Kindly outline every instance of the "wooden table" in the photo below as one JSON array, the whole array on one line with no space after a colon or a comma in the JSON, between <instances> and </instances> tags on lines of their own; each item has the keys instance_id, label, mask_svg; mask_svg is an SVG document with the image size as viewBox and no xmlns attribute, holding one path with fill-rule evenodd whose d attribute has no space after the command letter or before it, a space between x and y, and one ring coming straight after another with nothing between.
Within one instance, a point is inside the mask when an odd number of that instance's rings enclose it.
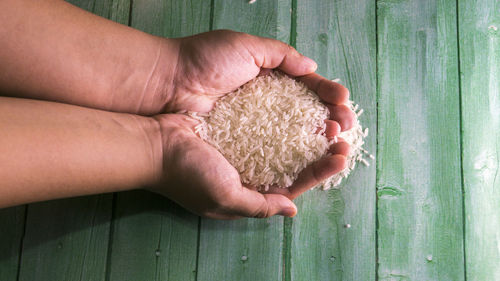
<instances>
[{"instance_id":1,"label":"wooden table","mask_svg":"<svg viewBox=\"0 0 500 281\"><path fill-rule=\"evenodd\" d=\"M73 3L94 13L154 34L170 37L184 36L214 29L227 28L279 39L289 43L318 62L320 74L332 78L340 78L351 91L351 97L365 109L360 121L371 131L365 147L378 158L368 167L360 165L339 190L311 191L296 201L300 212L295 218L247 219L236 221L213 221L191 215L168 200L152 194L137 191L33 204L0 211L0 280L50 280L324 280L500 280L500 29L500 2L496 0L302 0L282 1L258 0L253 5L244 0L180 1L74 0Z\"/></svg>"}]
</instances>

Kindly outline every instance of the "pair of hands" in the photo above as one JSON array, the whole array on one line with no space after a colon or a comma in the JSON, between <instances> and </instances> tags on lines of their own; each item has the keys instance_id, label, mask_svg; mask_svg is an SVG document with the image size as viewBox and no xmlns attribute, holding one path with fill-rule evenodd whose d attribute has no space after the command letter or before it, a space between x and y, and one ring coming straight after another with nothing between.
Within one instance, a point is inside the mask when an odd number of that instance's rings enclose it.
<instances>
[{"instance_id":1,"label":"pair of hands","mask_svg":"<svg viewBox=\"0 0 500 281\"><path fill-rule=\"evenodd\" d=\"M9 200L21 203L64 197L122 190L152 183L152 190L166 196L195 213L214 218L267 217L277 214L292 216L297 212L296 207L291 200L329 176L343 169L348 149L347 143L337 143L330 149L333 154L306 168L295 183L288 189L271 189L268 194L258 193L255 188L242 186L238 173L215 149L201 140L193 131L195 121L174 112L185 111L207 112L213 107L217 99L259 75L264 75L272 69L276 68L300 80L317 93L330 109L331 119L326 121L328 137L333 137L343 130L350 128L355 116L345 104L348 99L347 89L314 73L317 65L283 42L230 31L215 31L179 39L159 38L93 15L62 1L0 0L0 16L3 20L0 29L0 92L23 98L52 101L87 107L83 110L39 103L37 108L48 108L58 112L40 112L48 117L42 122L24 122L34 128L52 125L65 114L73 115L70 121L50 129L59 134L55 138L69 142L69 152L59 154L65 157L53 159L54 164L68 162L78 173L79 178L68 176L65 165L58 166L59 170L54 171L39 169L43 162L18 162L19 170L29 166L33 171L21 174L21 179L13 178L3 186L19 186L20 180L33 191L29 197L26 192L13 192L11 188L2 191L11 194ZM79 133L85 136L85 147L75 152L70 146L77 136L66 137L64 125L72 133ZM43 177L50 172L54 173L33 185L29 180L34 175ZM26 130L18 130L16 137L37 136ZM150 117L96 111L89 108L142 115ZM98 130L102 124L115 128L104 133ZM31 143L25 142L16 147L23 153L24 146L30 147ZM133 165L124 164L120 157L129 157ZM45 156L45 146L34 152ZM127 136L119 146L113 142ZM92 158L99 159L102 163L92 164ZM3 113L10 120L18 120L7 113ZM93 145L102 150L91 151ZM26 106L26 102L18 102L19 106ZM87 117L94 121L80 120ZM42 138L48 137L40 132Z\"/></svg>"},{"instance_id":2,"label":"pair of hands","mask_svg":"<svg viewBox=\"0 0 500 281\"><path fill-rule=\"evenodd\" d=\"M167 50L178 50L176 64L161 80L166 82L165 87L160 87L158 92L147 93L153 102L140 108L139 112L154 112L158 113L186 111L209 112L219 98L232 91L259 75L264 75L272 69L276 68L301 81L318 94L328 107L331 113L330 120L326 120L327 137L333 138L341 131L348 129L352 126L354 115L346 105L349 94L347 89L339 84L328 80L314 73L317 67L314 61L300 54L290 46L279 41L230 31L215 31L179 39L161 39ZM345 142L338 142L329 149L332 154L307 167L292 186L286 189L274 188L263 194L250 187L243 186L237 171L217 150L200 139L193 131L196 121L180 114L159 114L153 117L159 124L162 140L163 170L158 184L150 189L167 197L193 212L206 217L221 219L233 219L243 217L269 217L275 215L294 216L298 210L291 200L344 168L349 147Z\"/></svg>"}]
</instances>

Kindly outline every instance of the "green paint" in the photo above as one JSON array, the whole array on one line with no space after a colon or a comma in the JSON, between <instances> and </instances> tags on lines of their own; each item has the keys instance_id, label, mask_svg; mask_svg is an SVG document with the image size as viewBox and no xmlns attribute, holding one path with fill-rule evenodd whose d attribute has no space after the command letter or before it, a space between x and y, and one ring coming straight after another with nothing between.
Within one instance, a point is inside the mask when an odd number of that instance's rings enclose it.
<instances>
[{"instance_id":1,"label":"green paint","mask_svg":"<svg viewBox=\"0 0 500 281\"><path fill-rule=\"evenodd\" d=\"M377 167L378 205L378 280L464 280L463 256L462 211L460 169L460 146L458 68L456 26L456 9L454 1L379 1L377 6L378 24L378 109L379 139Z\"/></svg>"},{"instance_id":2,"label":"green paint","mask_svg":"<svg viewBox=\"0 0 500 281\"><path fill-rule=\"evenodd\" d=\"M158 195L142 191L134 191L118 194L117 198L111 248L110 249L111 256L108 271L109 280L117 280L121 281L132 280L195 280L198 225L198 218L170 201Z\"/></svg>"},{"instance_id":3,"label":"green paint","mask_svg":"<svg viewBox=\"0 0 500 281\"><path fill-rule=\"evenodd\" d=\"M500 280L500 128L500 2L495 0L469 1L459 0L459 36L462 103L462 143L464 192L465 222L465 248L467 280Z\"/></svg>"},{"instance_id":4,"label":"green paint","mask_svg":"<svg viewBox=\"0 0 500 281\"><path fill-rule=\"evenodd\" d=\"M200 238L200 244L198 280L283 280L283 218L276 217L271 219L262 220L254 219L246 219L228 222L202 219ZM245 32L256 35L275 38L288 42L290 33L290 1L258 1L250 5L244 1L229 1L215 0L214 7L213 29L230 29ZM242 257L247 258L243 262Z\"/></svg>"},{"instance_id":5,"label":"green paint","mask_svg":"<svg viewBox=\"0 0 500 281\"><path fill-rule=\"evenodd\" d=\"M491 0L454 1L435 0L283 1L204 1L136 1L122 0L73 0L69 2L97 14L159 36L180 37L218 28L228 28L289 42L319 63L318 73L330 78L339 78L350 89L352 99L366 110L360 121L371 131L364 147L373 154L380 153L370 167L360 165L339 190L309 192L296 201L300 211L296 218L246 219L235 221L202 220L160 196L142 191L119 193L112 211L112 195L103 195L32 204L26 210L25 206L0 210L0 280L333 280L465 280L500 280L500 249L497 244L500 233L500 94L499 90L500 54L500 2Z\"/></svg>"},{"instance_id":6,"label":"green paint","mask_svg":"<svg viewBox=\"0 0 500 281\"><path fill-rule=\"evenodd\" d=\"M109 271L109 280L117 280L121 281L130 280L195 280L196 274L196 269L198 230L198 218L167 199L160 196L144 192L119 193L116 205L116 215L114 223ZM199 0L197 1L133 1L130 23L132 27L160 36L169 37L187 36L209 30L210 2Z\"/></svg>"},{"instance_id":7,"label":"green paint","mask_svg":"<svg viewBox=\"0 0 500 281\"><path fill-rule=\"evenodd\" d=\"M340 191L312 191L298 199L299 214L293 220L292 229L291 280L375 280L375 164L372 160L370 168L360 164L348 180L343 183ZM374 155L376 150L376 82L375 59L376 42L375 35L375 1L357 1L355 5L350 1L326 1L297 1L297 49L318 62L319 67L317 72L330 79L338 78L350 89L351 97L365 112L361 117L361 123L371 131L364 147ZM346 228L346 223L352 227Z\"/></svg>"},{"instance_id":8,"label":"green paint","mask_svg":"<svg viewBox=\"0 0 500 281\"><path fill-rule=\"evenodd\" d=\"M19 259L21 252L21 245L24 232L26 206L20 206L0 210L0 280L5 281L12 281L17 280L17 277L19 265Z\"/></svg>"},{"instance_id":9,"label":"green paint","mask_svg":"<svg viewBox=\"0 0 500 281\"><path fill-rule=\"evenodd\" d=\"M109 223L111 216L112 195L100 195L38 203L29 205L27 213L26 231L23 243L19 280L33 281L40 280L103 280L105 276L109 231Z\"/></svg>"},{"instance_id":10,"label":"green paint","mask_svg":"<svg viewBox=\"0 0 500 281\"><path fill-rule=\"evenodd\" d=\"M386 186L387 187L382 187L378 189L377 194L378 198L383 199L389 198L391 197L396 198L401 196L404 192L404 190L402 190L396 187L392 187Z\"/></svg>"},{"instance_id":11,"label":"green paint","mask_svg":"<svg viewBox=\"0 0 500 281\"><path fill-rule=\"evenodd\" d=\"M186 1L164 0L156 0L152 1L133 1L130 23L131 27L156 35L166 37L181 37L195 34L209 30L210 16L210 1L196 0Z\"/></svg>"},{"instance_id":12,"label":"green paint","mask_svg":"<svg viewBox=\"0 0 500 281\"><path fill-rule=\"evenodd\" d=\"M23 243L21 265L18 280L102 280L105 276L107 252L109 237L109 222L111 218L112 196L107 195L94 196L55 201L29 205L27 214L26 231ZM69 2L94 13L106 17L113 17L118 20L128 17L127 1L122 0L104 1L69 1Z\"/></svg>"},{"instance_id":13,"label":"green paint","mask_svg":"<svg viewBox=\"0 0 500 281\"><path fill-rule=\"evenodd\" d=\"M282 223L283 219L279 217L275 217L270 219L244 219L236 221L218 221L206 219L202 219L200 243L198 274L198 280L281 280L282 274L282 243L283 239L282 230L283 230Z\"/></svg>"},{"instance_id":14,"label":"green paint","mask_svg":"<svg viewBox=\"0 0 500 281\"><path fill-rule=\"evenodd\" d=\"M289 44L290 37L291 15L291 1L257 1L253 4L249 4L245 1L234 1L214 0L214 7L213 29L229 29L249 33L255 35L278 39Z\"/></svg>"}]
</instances>

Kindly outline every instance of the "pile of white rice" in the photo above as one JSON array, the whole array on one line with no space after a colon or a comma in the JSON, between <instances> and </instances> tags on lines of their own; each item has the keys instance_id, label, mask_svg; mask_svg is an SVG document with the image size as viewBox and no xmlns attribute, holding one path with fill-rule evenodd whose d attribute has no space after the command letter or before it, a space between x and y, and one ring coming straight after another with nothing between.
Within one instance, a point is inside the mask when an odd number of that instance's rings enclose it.
<instances>
[{"instance_id":1,"label":"pile of white rice","mask_svg":"<svg viewBox=\"0 0 500 281\"><path fill-rule=\"evenodd\" d=\"M220 99L212 111L205 115L189 114L201 122L195 129L200 137L215 147L239 172L243 183L267 190L270 186L289 187L305 167L328 154L328 147L337 140L326 140L324 120L329 119L329 110L320 100L318 96L303 84L279 72L273 72L269 75L258 77ZM363 139L368 133L367 129L363 130L357 119L352 129L341 133L340 137L350 144L350 153L347 158L347 168L322 183L324 189L339 185L343 178L347 177L358 160L368 165L364 158ZM350 107L355 111L358 107L349 102ZM356 115L362 114L362 109Z\"/></svg>"}]
</instances>

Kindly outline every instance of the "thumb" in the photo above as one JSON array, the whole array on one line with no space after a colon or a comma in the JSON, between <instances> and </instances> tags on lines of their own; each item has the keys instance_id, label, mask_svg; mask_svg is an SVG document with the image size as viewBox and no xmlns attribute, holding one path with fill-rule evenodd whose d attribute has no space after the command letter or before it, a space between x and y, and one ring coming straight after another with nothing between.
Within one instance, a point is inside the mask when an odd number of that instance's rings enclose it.
<instances>
[{"instance_id":1,"label":"thumb","mask_svg":"<svg viewBox=\"0 0 500 281\"><path fill-rule=\"evenodd\" d=\"M252 36L253 40L252 44L248 44L247 47L254 58L255 62L259 67L271 69L277 68L286 73L292 76L303 76L315 72L317 65L313 60L299 53L296 49L289 45L278 40L256 36Z\"/></svg>"},{"instance_id":2,"label":"thumb","mask_svg":"<svg viewBox=\"0 0 500 281\"><path fill-rule=\"evenodd\" d=\"M297 208L295 205L290 199L283 195L277 194L263 194L253 190L243 187L242 187L238 195L233 197L234 199L232 209L233 212L239 215L247 217L265 218L277 215L291 217L295 216L297 212Z\"/></svg>"}]
</instances>

